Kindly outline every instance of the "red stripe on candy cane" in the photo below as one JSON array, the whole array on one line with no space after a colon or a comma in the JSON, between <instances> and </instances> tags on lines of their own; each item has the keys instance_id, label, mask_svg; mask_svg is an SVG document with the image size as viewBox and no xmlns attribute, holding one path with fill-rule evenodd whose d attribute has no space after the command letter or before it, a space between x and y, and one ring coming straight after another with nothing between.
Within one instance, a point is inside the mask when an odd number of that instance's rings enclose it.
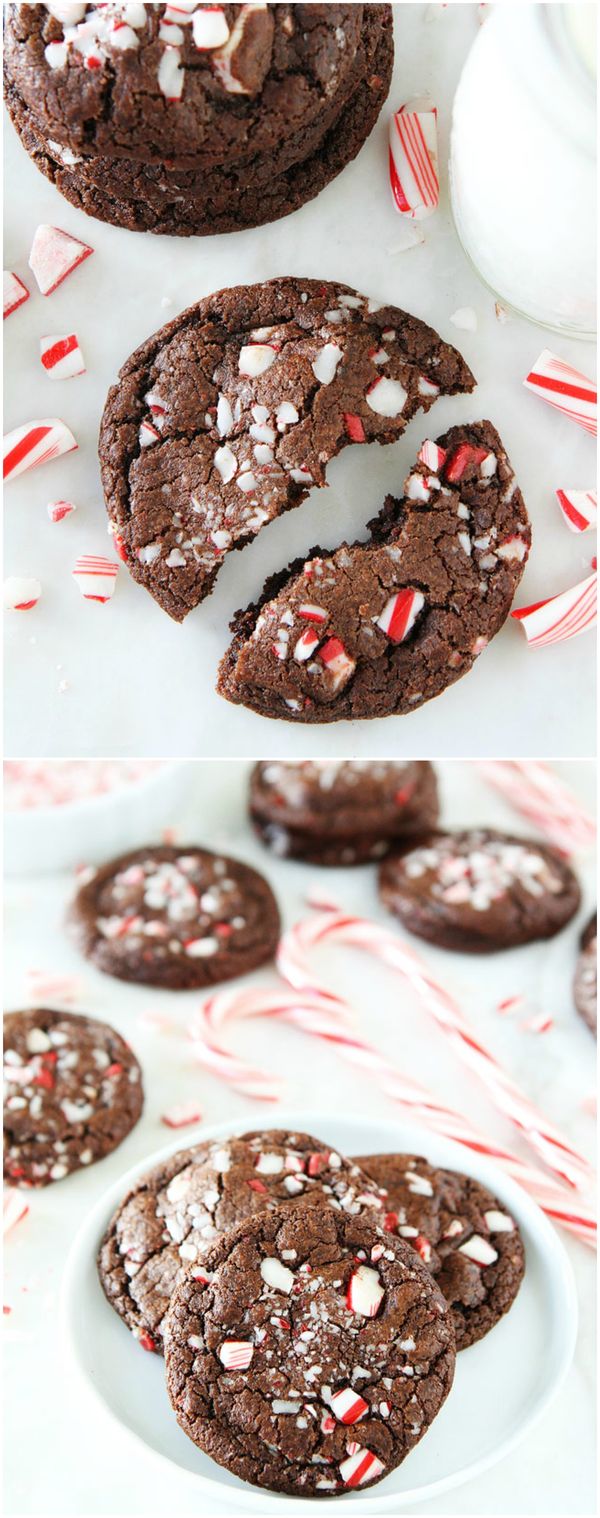
<instances>
[{"instance_id":1,"label":"red stripe on candy cane","mask_svg":"<svg viewBox=\"0 0 600 1518\"><path fill-rule=\"evenodd\" d=\"M597 394L595 385L584 375L546 349L541 354L523 383L528 388L536 392L549 404L571 418L595 436L597 431Z\"/></svg>"},{"instance_id":2,"label":"red stripe on candy cane","mask_svg":"<svg viewBox=\"0 0 600 1518\"><path fill-rule=\"evenodd\" d=\"M597 494L594 490L585 491L557 489L555 493L563 516L570 530L576 532L584 532L595 528L597 519Z\"/></svg>"},{"instance_id":3,"label":"red stripe on candy cane","mask_svg":"<svg viewBox=\"0 0 600 1518\"><path fill-rule=\"evenodd\" d=\"M49 418L23 425L8 433L4 439L3 478L7 481L52 459L77 448L77 443L71 432L59 418Z\"/></svg>"}]
</instances>

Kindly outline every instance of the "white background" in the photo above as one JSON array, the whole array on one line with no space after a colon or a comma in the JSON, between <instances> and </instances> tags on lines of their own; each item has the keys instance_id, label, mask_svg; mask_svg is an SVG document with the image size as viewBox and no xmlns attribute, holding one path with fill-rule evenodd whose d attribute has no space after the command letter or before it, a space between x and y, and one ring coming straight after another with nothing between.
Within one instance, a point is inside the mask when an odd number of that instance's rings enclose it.
<instances>
[{"instance_id":1,"label":"white background","mask_svg":"<svg viewBox=\"0 0 600 1518\"><path fill-rule=\"evenodd\" d=\"M555 488L593 485L594 440L522 388L522 380L545 345L590 374L592 347L548 334L517 318L501 327L495 319L493 297L475 275L458 245L449 216L446 167L451 101L463 59L477 31L479 6L404 4L396 10L396 68L390 96L374 133L358 158L320 197L289 219L246 233L206 239L171 239L137 235L93 221L69 206L32 166L9 124L6 134L7 232L4 263L35 287L26 263L36 225L50 221L93 245L96 253L45 301L38 293L6 323L6 427L57 413L73 428L80 451L13 482L7 488L6 574L36 575L43 584L43 600L32 613L7 616L7 753L14 755L108 754L253 755L269 750L284 755L556 754L570 757L593 752L594 637L531 651L517 623L509 623L463 682L408 718L310 728L265 720L219 699L212 688L233 612L254 599L267 575L318 543L326 547L361 534L389 491L398 494L423 438L469 418L488 417L497 425L517 471L534 526L534 548L516 604L537 602L588 575L594 542L568 532L553 496ZM129 352L167 320L215 288L289 274L338 280L415 313L460 347L480 382L474 397L441 400L428 419L414 418L401 442L384 449L349 448L330 467L328 489L264 531L247 550L230 555L211 598L178 627L120 567L114 600L104 607L82 601L69 573L79 552L110 553L96 454L98 426L106 391ZM403 251L411 229L393 208L387 174L387 126L392 109L426 91L439 106L442 197L439 211L424 224L424 245ZM86 376L61 383L48 380L38 361L39 336L66 333L76 328L88 367ZM55 526L48 523L46 503L59 497L75 500L79 513ZM456 330L449 317L466 304L475 307L480 325L476 334Z\"/></svg>"},{"instance_id":2,"label":"white background","mask_svg":"<svg viewBox=\"0 0 600 1518\"><path fill-rule=\"evenodd\" d=\"M57 1310L61 1276L71 1240L88 1210L124 1171L165 1144L171 1136L160 1116L174 1101L197 1099L207 1124L227 1120L251 1127L277 1123L277 1106L254 1106L193 1064L183 1039L148 1029L142 1015L150 1009L165 1012L182 1030L200 998L198 993L168 994L102 977L71 947L63 928L64 907L72 886L67 875L8 880L6 894L6 1006L17 1007L32 1001L31 970L80 976L79 1008L109 1020L131 1041L143 1065L146 1093L144 1117L123 1145L103 1163L29 1196L30 1214L7 1239L5 1301L13 1310L4 1323L6 1341L6 1511L12 1514L88 1515L224 1515L236 1512L208 1500L175 1470L162 1470L82 1396L57 1333ZM480 959L447 954L412 940L432 969L459 998L480 1033L513 1076L582 1151L594 1156L594 1123L585 1104L594 1086L594 1040L572 1007L571 984L579 930L594 902L594 862L585 856L575 860L585 899L576 921L551 942ZM486 1475L414 1511L447 1515L587 1514L594 1510L594 1259L590 1251L564 1233L563 1237L575 1271L580 1305L580 1333L574 1365L558 1398L518 1450ZM233 762L182 769L180 806L169 814L148 807L148 838L168 823L179 824L179 840L228 849L264 871L276 891L286 927L304 913L306 893L318 886L348 909L392 923L377 905L374 870L319 871L303 864L275 860L253 838L244 815L245 765ZM318 958L318 971L356 1007L358 1031L492 1137L526 1155L515 1132L494 1111L416 1003L387 972L377 972L371 960L347 950ZM334 1053L291 1028L258 1020L251 1026L235 1025L227 1034L232 1050L283 1077L282 1101L300 1115L307 1108L393 1118L396 1108L361 1071L341 1063ZM453 824L489 823L524 831L517 818L467 765L441 765L442 819ZM593 804L595 766L585 763L556 766L589 807ZM541 1009L552 1014L555 1026L544 1036L525 1031L521 1022ZM500 999L517 993L527 998L523 1014L501 1018L495 1008ZM484 1387L492 1424L501 1386ZM253 984L277 983L268 967L251 977ZM79 858L79 831L71 829L73 859Z\"/></svg>"}]
</instances>

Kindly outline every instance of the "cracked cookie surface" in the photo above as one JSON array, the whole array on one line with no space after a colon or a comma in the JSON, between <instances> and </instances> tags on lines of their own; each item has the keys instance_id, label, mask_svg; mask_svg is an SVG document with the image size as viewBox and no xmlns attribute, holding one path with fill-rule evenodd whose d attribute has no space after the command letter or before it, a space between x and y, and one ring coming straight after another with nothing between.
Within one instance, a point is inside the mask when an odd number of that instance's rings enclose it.
<instances>
[{"instance_id":1,"label":"cracked cookie surface","mask_svg":"<svg viewBox=\"0 0 600 1518\"><path fill-rule=\"evenodd\" d=\"M174 1295L166 1322L165 1345L168 1392L180 1426L201 1449L242 1479L275 1491L328 1499L379 1482L407 1456L435 1418L452 1384L455 1356L452 1316L434 1281L414 1252L363 1217L349 1217L331 1208L280 1208L255 1216L218 1242L206 1258L207 1283L184 1279Z\"/></svg>"},{"instance_id":2,"label":"cracked cookie surface","mask_svg":"<svg viewBox=\"0 0 600 1518\"><path fill-rule=\"evenodd\" d=\"M129 1045L112 1027L95 1019L62 1011L43 1008L5 1014L4 1021L4 1175L9 1184L42 1187L103 1158L119 1145L137 1122L144 1102L140 1067Z\"/></svg>"},{"instance_id":3,"label":"cracked cookie surface","mask_svg":"<svg viewBox=\"0 0 600 1518\"><path fill-rule=\"evenodd\" d=\"M572 917L580 904L580 889L575 875L559 852L544 843L487 829L476 829L434 834L420 846L384 860L380 870L379 885L381 900L409 931L441 947L464 952L492 952L555 936Z\"/></svg>"},{"instance_id":4,"label":"cracked cookie surface","mask_svg":"<svg viewBox=\"0 0 600 1518\"><path fill-rule=\"evenodd\" d=\"M280 922L277 904L268 882L256 871L241 862L192 845L178 847L159 845L125 854L92 872L77 892L68 918L84 954L103 972L121 979L177 990L201 988L245 973L272 958L278 941Z\"/></svg>"},{"instance_id":5,"label":"cracked cookie surface","mask_svg":"<svg viewBox=\"0 0 600 1518\"><path fill-rule=\"evenodd\" d=\"M332 866L359 864L382 858L398 839L409 838L434 827L438 816L437 783L432 765L425 761L387 762L361 761L269 761L256 764L250 778L249 810L253 826L266 846L279 857L300 858L316 864Z\"/></svg>"},{"instance_id":6,"label":"cracked cookie surface","mask_svg":"<svg viewBox=\"0 0 600 1518\"><path fill-rule=\"evenodd\" d=\"M457 1352L484 1337L511 1307L524 1276L525 1254L518 1226L506 1209L481 1183L461 1173L433 1167L422 1156L385 1154L357 1157L357 1162L377 1184L384 1198L384 1228L414 1248L433 1275L452 1311Z\"/></svg>"},{"instance_id":7,"label":"cracked cookie surface","mask_svg":"<svg viewBox=\"0 0 600 1518\"><path fill-rule=\"evenodd\" d=\"M267 582L258 603L237 615L232 623L234 638L221 664L217 689L224 697L269 717L312 723L410 713L466 674L505 621L529 551L531 536L525 505L497 430L488 421L454 428L435 441L425 441L399 501L389 496L380 515L370 523L370 541L343 545L330 552L318 547Z\"/></svg>"},{"instance_id":8,"label":"cracked cookie surface","mask_svg":"<svg viewBox=\"0 0 600 1518\"><path fill-rule=\"evenodd\" d=\"M106 503L116 547L131 573L175 620L182 620L210 591L225 554L253 539L263 526L305 499L313 485L324 485L327 463L351 440L390 442L399 437L416 409L428 409L439 394L471 390L475 381L459 353L427 326L394 306L382 306L339 284L289 278L221 291L186 311L144 344L121 368L118 384L109 392L100 431L100 459Z\"/></svg>"},{"instance_id":9,"label":"cracked cookie surface","mask_svg":"<svg viewBox=\"0 0 600 1518\"><path fill-rule=\"evenodd\" d=\"M381 1201L375 1183L361 1173L356 1162L348 1160L309 1134L268 1129L179 1151L139 1179L115 1212L99 1250L99 1277L108 1300L145 1348L162 1352L162 1326L172 1293L188 1269L204 1277L203 1260L220 1235L253 1214L282 1204L327 1204L353 1215L369 1209L381 1216Z\"/></svg>"}]
</instances>

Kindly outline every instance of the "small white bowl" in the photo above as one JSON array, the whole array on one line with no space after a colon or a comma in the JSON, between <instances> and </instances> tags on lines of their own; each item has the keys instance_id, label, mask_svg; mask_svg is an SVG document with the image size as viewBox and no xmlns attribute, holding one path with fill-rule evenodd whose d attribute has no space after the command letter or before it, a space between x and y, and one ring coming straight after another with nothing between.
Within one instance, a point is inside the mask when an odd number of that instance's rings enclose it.
<instances>
[{"instance_id":1,"label":"small white bowl","mask_svg":"<svg viewBox=\"0 0 600 1518\"><path fill-rule=\"evenodd\" d=\"M457 1356L455 1380L450 1395L427 1434L405 1462L371 1491L354 1491L327 1503L328 1512L346 1507L357 1513L392 1513L431 1498L478 1475L516 1447L558 1391L572 1360L577 1328L577 1298L570 1264L557 1233L534 1202L510 1179L488 1161L451 1142L409 1124L307 1112L277 1114L277 1127L316 1133L347 1154L409 1152L425 1154L436 1165L468 1172L488 1187L517 1219L526 1247L526 1275L513 1307L487 1337ZM166 1395L163 1360L143 1352L107 1303L98 1280L96 1259L99 1243L112 1212L139 1175L182 1146L181 1134L178 1140L131 1169L111 1187L84 1220L72 1246L64 1278L61 1307L64 1341L68 1344L85 1391L132 1436L132 1459L173 1463L205 1499L229 1503L228 1512L253 1510L258 1514L312 1514L324 1504L314 1499L284 1497L244 1484L197 1449L178 1426ZM186 1143L223 1137L249 1126L232 1123L186 1131Z\"/></svg>"},{"instance_id":2,"label":"small white bowl","mask_svg":"<svg viewBox=\"0 0 600 1518\"><path fill-rule=\"evenodd\" d=\"M58 805L6 812L4 818L4 867L6 875L27 875L70 870L79 864L97 864L110 857L157 840L163 827L177 821L194 781L194 766L186 763L166 762L149 769L147 776L102 794Z\"/></svg>"}]
</instances>

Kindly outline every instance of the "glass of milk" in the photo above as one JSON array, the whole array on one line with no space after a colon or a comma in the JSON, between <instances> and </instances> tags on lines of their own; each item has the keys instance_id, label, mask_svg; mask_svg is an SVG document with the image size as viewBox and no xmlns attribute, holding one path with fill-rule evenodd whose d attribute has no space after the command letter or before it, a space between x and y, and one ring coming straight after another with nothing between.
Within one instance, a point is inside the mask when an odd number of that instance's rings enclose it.
<instances>
[{"instance_id":1,"label":"glass of milk","mask_svg":"<svg viewBox=\"0 0 600 1518\"><path fill-rule=\"evenodd\" d=\"M484 21L465 64L454 101L450 156L450 178L452 207L458 235L477 272L499 298L539 324L580 338L592 338L596 328L595 0L550 4L501 2Z\"/></svg>"}]
</instances>

